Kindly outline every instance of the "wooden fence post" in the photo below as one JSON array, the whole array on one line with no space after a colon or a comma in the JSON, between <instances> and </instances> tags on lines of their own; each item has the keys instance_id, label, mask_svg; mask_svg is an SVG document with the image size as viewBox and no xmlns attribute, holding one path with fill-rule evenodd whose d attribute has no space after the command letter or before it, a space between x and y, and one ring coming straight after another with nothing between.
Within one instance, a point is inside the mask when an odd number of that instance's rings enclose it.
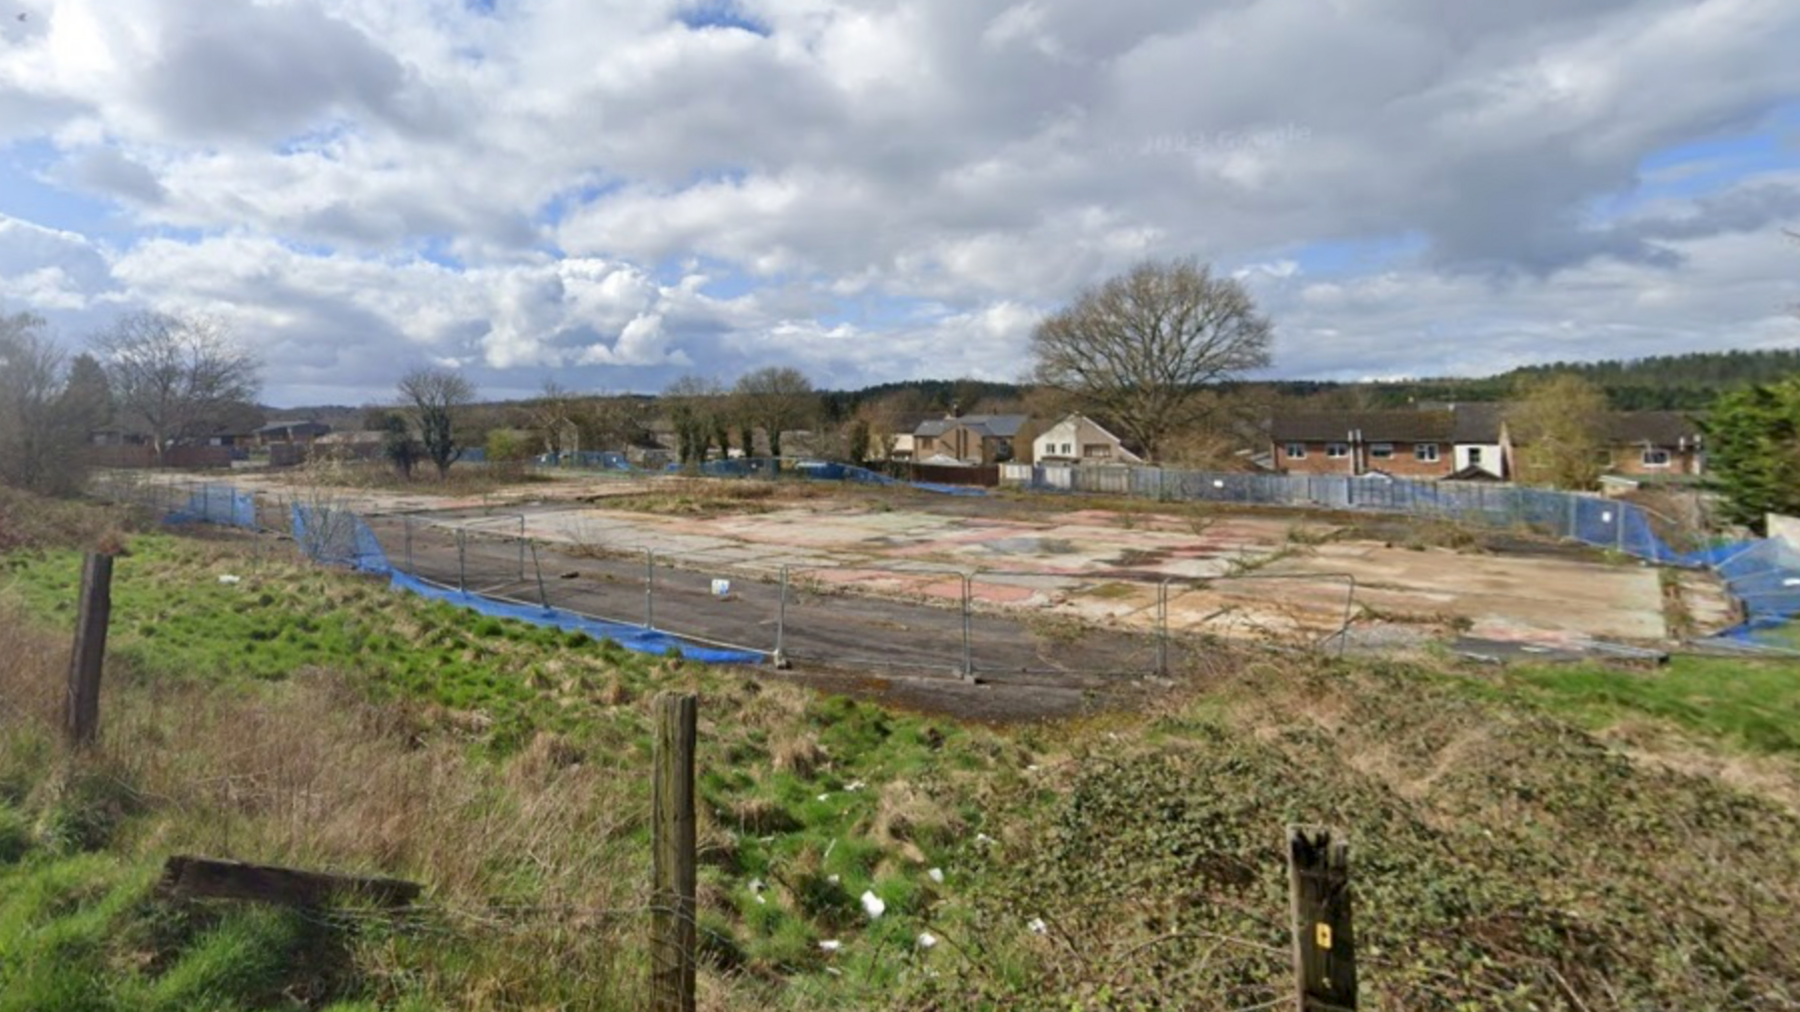
<instances>
[{"instance_id":1,"label":"wooden fence post","mask_svg":"<svg viewBox=\"0 0 1800 1012\"><path fill-rule=\"evenodd\" d=\"M101 553L88 553L84 561L73 650L71 656L65 714L65 730L71 744L85 747L94 741L98 728L100 687L110 613L110 592L113 556Z\"/></svg>"},{"instance_id":2,"label":"wooden fence post","mask_svg":"<svg viewBox=\"0 0 1800 1012\"><path fill-rule=\"evenodd\" d=\"M1335 839L1329 830L1311 831L1292 825L1287 832L1292 907L1294 959L1298 1012L1333 1012L1356 1009L1358 1000L1349 885L1348 841Z\"/></svg>"},{"instance_id":3,"label":"wooden fence post","mask_svg":"<svg viewBox=\"0 0 1800 1012\"><path fill-rule=\"evenodd\" d=\"M697 697L692 694L665 693L656 698L653 800L653 882L651 1011L656 1012L694 1012L696 999L697 926L696 921L696 877L695 752L697 733Z\"/></svg>"}]
</instances>

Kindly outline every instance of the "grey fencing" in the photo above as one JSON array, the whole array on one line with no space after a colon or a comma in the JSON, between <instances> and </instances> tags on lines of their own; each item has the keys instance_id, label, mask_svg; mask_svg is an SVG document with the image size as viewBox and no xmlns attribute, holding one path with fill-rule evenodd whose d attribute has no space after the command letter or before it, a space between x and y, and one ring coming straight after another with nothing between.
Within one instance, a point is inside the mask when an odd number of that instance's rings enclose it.
<instances>
[{"instance_id":1,"label":"grey fencing","mask_svg":"<svg viewBox=\"0 0 1800 1012\"><path fill-rule=\"evenodd\" d=\"M630 532L588 531L579 544L534 539L522 514L478 511L362 515L333 502L331 492L253 497L229 488L202 489L203 482L100 482L97 493L151 507L171 519L199 493L202 503L231 504L202 510L194 519L256 532L259 554L287 540L307 558L370 572L396 573L465 598L576 615L749 656L829 666L998 681L1021 680L1066 688L1098 687L1085 679L1165 673L1188 663L1223 626L1186 622L1176 629L1169 621L1169 600L1260 576L1168 581L1107 578L1113 609L1076 615L1033 596L1050 575L1028 570L956 570L920 565L816 568L736 565L713 558L652 552L626 542ZM1287 646L1341 651L1349 614L1322 639L1317 630L1288 630L1266 637Z\"/></svg>"},{"instance_id":2,"label":"grey fencing","mask_svg":"<svg viewBox=\"0 0 1800 1012\"><path fill-rule=\"evenodd\" d=\"M1377 476L1313 475L1207 472L1150 467L1008 465L1002 468L1002 484L1042 491L1116 495L1163 501L1367 511L1408 515L1495 529L1519 529L1573 540L1655 562L1673 564L1695 564L1686 553L1699 545L1670 546L1656 529L1651 512L1636 504L1589 495L1484 482L1415 481Z\"/></svg>"}]
</instances>

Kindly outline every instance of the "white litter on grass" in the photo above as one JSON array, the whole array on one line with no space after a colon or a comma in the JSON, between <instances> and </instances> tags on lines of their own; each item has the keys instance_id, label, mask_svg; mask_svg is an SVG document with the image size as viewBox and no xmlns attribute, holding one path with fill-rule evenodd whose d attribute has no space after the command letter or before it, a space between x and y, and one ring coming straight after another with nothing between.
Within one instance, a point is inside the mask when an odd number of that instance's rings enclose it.
<instances>
[{"instance_id":1,"label":"white litter on grass","mask_svg":"<svg viewBox=\"0 0 1800 1012\"><path fill-rule=\"evenodd\" d=\"M1027 924L1028 928L1032 933L1041 935L1047 934L1048 928L1047 924L1040 918L1034 918Z\"/></svg>"},{"instance_id":2,"label":"white litter on grass","mask_svg":"<svg viewBox=\"0 0 1800 1012\"><path fill-rule=\"evenodd\" d=\"M866 786L863 781L858 780L851 783L843 789L848 792L855 792L863 790Z\"/></svg>"},{"instance_id":3,"label":"white litter on grass","mask_svg":"<svg viewBox=\"0 0 1800 1012\"><path fill-rule=\"evenodd\" d=\"M1026 772L1036 772L1041 768L1036 764L1031 764L1025 767Z\"/></svg>"},{"instance_id":4,"label":"white litter on grass","mask_svg":"<svg viewBox=\"0 0 1800 1012\"><path fill-rule=\"evenodd\" d=\"M828 882L833 885L840 884L841 880L840 876L836 874L828 875Z\"/></svg>"},{"instance_id":5,"label":"white litter on grass","mask_svg":"<svg viewBox=\"0 0 1800 1012\"><path fill-rule=\"evenodd\" d=\"M817 800L820 802L824 802L828 800L829 796L829 793L822 793L817 796Z\"/></svg>"},{"instance_id":6,"label":"white litter on grass","mask_svg":"<svg viewBox=\"0 0 1800 1012\"><path fill-rule=\"evenodd\" d=\"M998 841L984 833L978 833L975 840L978 844L991 845Z\"/></svg>"},{"instance_id":7,"label":"white litter on grass","mask_svg":"<svg viewBox=\"0 0 1800 1012\"><path fill-rule=\"evenodd\" d=\"M929 932L922 932L918 937L917 942L918 946L923 949L930 949L935 947L938 943L938 938Z\"/></svg>"},{"instance_id":8,"label":"white litter on grass","mask_svg":"<svg viewBox=\"0 0 1800 1012\"><path fill-rule=\"evenodd\" d=\"M945 874L941 868L933 867L928 872L928 877L935 883L942 884L945 880Z\"/></svg>"},{"instance_id":9,"label":"white litter on grass","mask_svg":"<svg viewBox=\"0 0 1800 1012\"><path fill-rule=\"evenodd\" d=\"M827 953L837 952L841 946L841 941L834 939L821 940L818 944L820 949Z\"/></svg>"},{"instance_id":10,"label":"white litter on grass","mask_svg":"<svg viewBox=\"0 0 1800 1012\"><path fill-rule=\"evenodd\" d=\"M860 898L862 906L867 916L872 920L877 919L886 911L886 903L871 891L865 891Z\"/></svg>"},{"instance_id":11,"label":"white litter on grass","mask_svg":"<svg viewBox=\"0 0 1800 1012\"><path fill-rule=\"evenodd\" d=\"M748 887L751 891L759 894L766 890L767 886L760 878L751 880Z\"/></svg>"},{"instance_id":12,"label":"white litter on grass","mask_svg":"<svg viewBox=\"0 0 1800 1012\"><path fill-rule=\"evenodd\" d=\"M218 583L225 585L237 585L242 581L240 576L229 574L218 576Z\"/></svg>"}]
</instances>

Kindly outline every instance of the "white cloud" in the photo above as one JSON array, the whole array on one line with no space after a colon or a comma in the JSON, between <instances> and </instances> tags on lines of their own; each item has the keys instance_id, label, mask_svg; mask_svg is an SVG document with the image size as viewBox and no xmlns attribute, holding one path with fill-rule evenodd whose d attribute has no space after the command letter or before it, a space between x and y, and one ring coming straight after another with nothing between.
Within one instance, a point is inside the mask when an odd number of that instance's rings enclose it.
<instances>
[{"instance_id":1,"label":"white cloud","mask_svg":"<svg viewBox=\"0 0 1800 1012\"><path fill-rule=\"evenodd\" d=\"M1474 370L1526 356L1594 356L1773 339L1783 331L1775 287L1794 251L1771 237L1800 223L1800 178L1642 167L1670 147L1770 130L1768 114L1800 93L1800 11L1788 0L1533 0L1475 7L1420 0L1188 2L745 0L743 12L768 33L681 25L679 0L539 0L481 11L456 0L295 0L217 7L174 0L26 0L32 17L0 29L0 141L38 142L57 163L32 173L117 205L106 240L0 227L0 297L83 318L127 303L222 308L296 372L270 375L270 391L382 388L397 356L465 360L490 382L530 389L546 369L574 369L607 385L659 386L682 368L725 371L768 360L799 363L828 384L960 371L1017 377L1031 320L1080 289L1144 256L1199 255L1255 284L1281 329L1278 366L1288 373ZM1320 271L1309 246L1413 238L1402 254ZM1621 215L1596 211L1640 184L1674 191ZM61 225L56 206L24 216Z\"/></svg>"}]
</instances>

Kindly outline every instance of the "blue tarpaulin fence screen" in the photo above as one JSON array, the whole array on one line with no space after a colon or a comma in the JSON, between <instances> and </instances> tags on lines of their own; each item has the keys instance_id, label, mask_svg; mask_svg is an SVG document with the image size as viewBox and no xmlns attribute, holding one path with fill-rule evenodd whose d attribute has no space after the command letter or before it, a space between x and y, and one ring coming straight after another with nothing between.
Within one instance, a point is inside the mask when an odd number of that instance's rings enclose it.
<instances>
[{"instance_id":1,"label":"blue tarpaulin fence screen","mask_svg":"<svg viewBox=\"0 0 1800 1012\"><path fill-rule=\"evenodd\" d=\"M392 586L396 589L457 605L480 614L584 633L597 640L611 640L635 652L662 655L674 652L687 659L709 663L734 664L755 664L763 661L763 655L748 651L700 646L665 632L592 618L563 610L498 600L437 585L396 570L392 576Z\"/></svg>"},{"instance_id":2,"label":"blue tarpaulin fence screen","mask_svg":"<svg viewBox=\"0 0 1800 1012\"><path fill-rule=\"evenodd\" d=\"M370 528L360 516L349 510L293 504L291 512L292 532L296 543L309 558L321 564L348 567L364 573L389 576L392 588L456 605L484 615L583 632L597 639L609 639L637 652L665 654L672 650L685 658L708 663L755 664L764 658L755 652L699 646L662 631L595 619L560 609L523 605L437 585L393 567Z\"/></svg>"},{"instance_id":3,"label":"blue tarpaulin fence screen","mask_svg":"<svg viewBox=\"0 0 1800 1012\"><path fill-rule=\"evenodd\" d=\"M1153 471L1146 469L1130 476L1131 489L1163 498L1269 505L1314 505L1404 513L1496 527L1522 525L1660 564L1712 568L1744 608L1745 622L1720 636L1742 643L1789 648L1793 642L1776 634L1800 616L1800 551L1780 540L1766 539L1679 553L1656 534L1647 512L1632 503L1544 490L1480 486L1469 488L1385 479ZM318 562L404 578L409 585L433 586L394 569L379 542L362 518L348 510L292 505L292 534L306 555ZM639 627L594 620L572 613L526 608L536 616L506 615L605 635L632 648L663 652L674 646L693 659L751 663L762 657L755 653L697 647L660 632L645 640ZM226 484L196 487L185 506L168 514L169 523L203 522L257 529L255 498ZM800 463L794 470L816 480L911 484L852 465L821 461ZM771 472L777 462L762 458L709 462L707 473L742 477ZM446 590L459 603L478 611L524 607ZM1038 466L1029 484L1064 491ZM981 494L979 489L943 486L949 494Z\"/></svg>"}]
</instances>

